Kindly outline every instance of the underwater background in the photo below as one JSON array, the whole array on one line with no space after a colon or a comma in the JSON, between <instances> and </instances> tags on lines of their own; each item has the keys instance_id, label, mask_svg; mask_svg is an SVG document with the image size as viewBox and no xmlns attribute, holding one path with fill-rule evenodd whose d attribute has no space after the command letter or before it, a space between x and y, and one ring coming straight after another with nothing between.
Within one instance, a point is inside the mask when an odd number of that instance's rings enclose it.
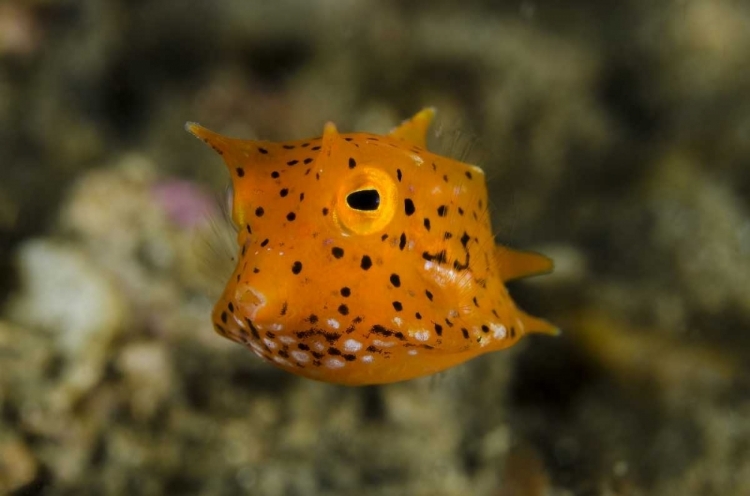
<instances>
[{"instance_id":1,"label":"underwater background","mask_svg":"<svg viewBox=\"0 0 750 496\"><path fill-rule=\"evenodd\" d=\"M499 495L750 495L750 2L735 0L593 1L257 0L7 0L0 3L0 495ZM222 256L221 202L229 178L218 157L182 129L189 119L234 137L286 140L318 136L329 119L343 131L385 132L426 105L439 109L429 142L433 150L482 166L487 175L498 242L547 254L557 262L554 274L510 284L510 291L523 308L562 326L561 337L529 336L509 350L486 355L432 377L378 387L351 388L310 381L274 368L211 330L210 311L227 273L213 258Z\"/></svg>"}]
</instances>

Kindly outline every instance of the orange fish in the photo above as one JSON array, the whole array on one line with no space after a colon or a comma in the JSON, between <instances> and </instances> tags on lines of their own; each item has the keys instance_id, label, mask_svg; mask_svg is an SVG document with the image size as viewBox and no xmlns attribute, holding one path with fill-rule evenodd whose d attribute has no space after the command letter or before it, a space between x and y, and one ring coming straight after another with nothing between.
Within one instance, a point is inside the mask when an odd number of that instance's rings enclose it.
<instances>
[{"instance_id":1,"label":"orange fish","mask_svg":"<svg viewBox=\"0 0 750 496\"><path fill-rule=\"evenodd\" d=\"M354 385L390 383L435 373L487 352L508 348L529 332L557 334L555 326L522 312L510 297L503 281L551 271L552 261L540 255L495 246L489 218L484 173L480 168L434 154L425 149L425 136L435 110L426 108L385 136L365 133L340 134L333 123L326 124L321 138L278 143L227 138L191 122L185 127L221 155L230 171L234 192L231 216L238 229L239 254L235 270L212 314L216 332L248 347L258 356L292 373L327 382Z\"/></svg>"}]
</instances>

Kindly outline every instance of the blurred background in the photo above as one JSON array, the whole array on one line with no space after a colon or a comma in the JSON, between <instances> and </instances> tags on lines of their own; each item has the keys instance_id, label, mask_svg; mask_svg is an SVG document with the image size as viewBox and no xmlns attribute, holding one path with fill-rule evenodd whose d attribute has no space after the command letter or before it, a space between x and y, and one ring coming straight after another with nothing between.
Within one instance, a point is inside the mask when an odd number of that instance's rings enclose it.
<instances>
[{"instance_id":1,"label":"blurred background","mask_svg":"<svg viewBox=\"0 0 750 496\"><path fill-rule=\"evenodd\" d=\"M0 494L22 495L237 495L742 495L750 494L750 23L750 3L736 0L515 1L161 0L6 0L0 3ZM505 352L487 355L436 376L382 387L348 388L314 382L281 372L213 332L208 316L226 271L205 272L206 219L217 218L228 177L217 155L182 130L187 119L237 137L283 140L319 136L324 122L332 119L342 131L384 132L426 105L440 111L430 139L433 150L482 165L489 179L494 227L502 244L545 252L557 261L555 274L512 284L511 291L522 307L561 325L562 337L533 336Z\"/></svg>"}]
</instances>

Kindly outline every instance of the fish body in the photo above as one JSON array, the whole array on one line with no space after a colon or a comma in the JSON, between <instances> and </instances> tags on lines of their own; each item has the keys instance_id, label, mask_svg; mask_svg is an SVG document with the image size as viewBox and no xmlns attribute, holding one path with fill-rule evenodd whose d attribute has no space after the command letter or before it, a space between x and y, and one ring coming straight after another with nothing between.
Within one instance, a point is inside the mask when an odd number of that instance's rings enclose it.
<instances>
[{"instance_id":1,"label":"fish body","mask_svg":"<svg viewBox=\"0 0 750 496\"><path fill-rule=\"evenodd\" d=\"M340 134L332 123L326 124L322 138L278 143L227 138L190 122L186 128L221 154L230 172L233 187L232 218L237 228L238 255L236 267L212 313L215 331L250 348L258 356L292 373L327 382L358 385L394 382L435 373L487 352L508 348L529 332L556 333L554 325L520 311L509 295L503 281L552 270L551 261L543 256L496 246L490 223L485 179L481 168L428 152L424 138L435 111L427 108L386 135L363 133Z\"/></svg>"}]
</instances>

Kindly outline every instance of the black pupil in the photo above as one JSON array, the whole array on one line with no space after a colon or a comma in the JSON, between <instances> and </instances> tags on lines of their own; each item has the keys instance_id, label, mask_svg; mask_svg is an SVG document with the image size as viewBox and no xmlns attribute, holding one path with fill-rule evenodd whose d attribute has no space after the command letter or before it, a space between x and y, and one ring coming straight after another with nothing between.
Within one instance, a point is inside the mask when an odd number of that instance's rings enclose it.
<instances>
[{"instance_id":1,"label":"black pupil","mask_svg":"<svg viewBox=\"0 0 750 496\"><path fill-rule=\"evenodd\" d=\"M371 189L354 192L348 195L346 199L347 203L352 209L364 211L373 211L378 209L380 202L380 196L377 190Z\"/></svg>"}]
</instances>

